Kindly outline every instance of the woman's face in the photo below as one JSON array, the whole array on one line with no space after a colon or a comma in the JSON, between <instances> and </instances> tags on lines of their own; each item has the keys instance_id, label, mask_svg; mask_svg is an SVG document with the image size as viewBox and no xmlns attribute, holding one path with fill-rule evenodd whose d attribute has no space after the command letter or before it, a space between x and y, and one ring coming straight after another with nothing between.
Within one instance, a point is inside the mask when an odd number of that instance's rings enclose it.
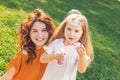
<instances>
[{"instance_id":1,"label":"woman's face","mask_svg":"<svg viewBox=\"0 0 120 80\"><path fill-rule=\"evenodd\" d=\"M36 47L37 48L38 48L44 45L48 39L49 34L46 29L46 27L44 23L40 22L39 23L38 21L34 23L32 28L31 29L30 35L31 39L35 45Z\"/></svg>"}]
</instances>

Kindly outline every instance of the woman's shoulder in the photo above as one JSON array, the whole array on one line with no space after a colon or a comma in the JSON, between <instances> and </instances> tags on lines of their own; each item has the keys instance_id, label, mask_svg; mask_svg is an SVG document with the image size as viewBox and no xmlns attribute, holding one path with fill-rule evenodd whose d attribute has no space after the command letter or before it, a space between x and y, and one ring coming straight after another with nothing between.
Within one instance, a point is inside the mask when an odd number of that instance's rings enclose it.
<instances>
[{"instance_id":1,"label":"woman's shoulder","mask_svg":"<svg viewBox=\"0 0 120 80\"><path fill-rule=\"evenodd\" d=\"M19 58L27 55L28 54L26 50L24 50L20 51L16 52L16 53L13 58L18 58L19 56Z\"/></svg>"},{"instance_id":2,"label":"woman's shoulder","mask_svg":"<svg viewBox=\"0 0 120 80\"><path fill-rule=\"evenodd\" d=\"M22 50L24 51L18 51L10 61L8 64L7 69L9 69L13 66L15 66L16 70L18 70L23 60L24 60L28 57L25 56L27 55L26 51Z\"/></svg>"},{"instance_id":3,"label":"woman's shoulder","mask_svg":"<svg viewBox=\"0 0 120 80\"><path fill-rule=\"evenodd\" d=\"M26 55L28 55L28 52L27 51L23 49L21 52L21 54Z\"/></svg>"},{"instance_id":4,"label":"woman's shoulder","mask_svg":"<svg viewBox=\"0 0 120 80\"><path fill-rule=\"evenodd\" d=\"M21 52L19 49L18 53L17 51L13 58L16 57L21 57L29 55L27 54L29 53L25 50L21 50Z\"/></svg>"}]
</instances>

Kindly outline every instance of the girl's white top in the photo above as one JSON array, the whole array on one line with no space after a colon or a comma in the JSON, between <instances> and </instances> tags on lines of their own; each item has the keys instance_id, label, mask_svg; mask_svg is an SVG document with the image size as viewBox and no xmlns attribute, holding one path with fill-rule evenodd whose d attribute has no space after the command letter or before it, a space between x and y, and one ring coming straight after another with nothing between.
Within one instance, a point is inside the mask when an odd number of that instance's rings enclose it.
<instances>
[{"instance_id":1,"label":"girl's white top","mask_svg":"<svg viewBox=\"0 0 120 80\"><path fill-rule=\"evenodd\" d=\"M43 76L42 80L76 80L77 66L78 66L77 62L79 58L78 54L76 50L76 46L73 45L71 46L66 46L63 44L64 40L65 39L60 38L62 39L57 39L53 41L50 45L46 47L45 45L44 47L45 51L49 54L55 54L61 52L61 50L65 49L64 50L65 54L63 64L59 65L57 60L52 61L48 63L46 70ZM76 44L80 46L80 43L78 42L74 44L77 45ZM86 58L87 60L90 59L86 54Z\"/></svg>"}]
</instances>

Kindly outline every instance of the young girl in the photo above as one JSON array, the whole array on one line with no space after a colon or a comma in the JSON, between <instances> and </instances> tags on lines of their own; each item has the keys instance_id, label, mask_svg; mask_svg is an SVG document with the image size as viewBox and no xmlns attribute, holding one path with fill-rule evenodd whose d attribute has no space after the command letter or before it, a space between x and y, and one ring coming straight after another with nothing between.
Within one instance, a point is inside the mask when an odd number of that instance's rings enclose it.
<instances>
[{"instance_id":1,"label":"young girl","mask_svg":"<svg viewBox=\"0 0 120 80\"><path fill-rule=\"evenodd\" d=\"M93 52L91 43L88 28L88 23L86 17L83 15L77 10L72 10L68 13L70 13L64 20L61 24L57 29L53 35L51 41L53 41L49 45L44 47L44 48L46 52L43 54L42 55L40 59L42 63L48 63L48 65L46 69L45 73L42 79L43 80L76 80L76 76L77 70L81 73L84 73L86 70L91 60L93 60Z\"/></svg>"},{"instance_id":2,"label":"young girl","mask_svg":"<svg viewBox=\"0 0 120 80\"><path fill-rule=\"evenodd\" d=\"M37 9L32 12L32 13L29 14L28 18L21 23L20 29L18 33L20 36L19 45L20 49L17 53L9 63L8 65L8 69L6 73L0 78L0 80L41 80L41 76L42 77L47 65L48 64L41 63L40 60L41 53L42 55L44 51L43 46L48 43L47 42L52 35L54 31L54 27L55 28L51 19L45 12L39 9Z\"/></svg>"}]
</instances>

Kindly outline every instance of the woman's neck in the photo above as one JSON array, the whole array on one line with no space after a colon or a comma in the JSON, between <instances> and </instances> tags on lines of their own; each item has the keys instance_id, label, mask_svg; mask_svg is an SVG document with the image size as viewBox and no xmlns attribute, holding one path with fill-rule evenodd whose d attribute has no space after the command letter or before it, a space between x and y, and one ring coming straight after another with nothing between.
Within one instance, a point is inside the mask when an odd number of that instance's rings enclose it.
<instances>
[{"instance_id":1,"label":"woman's neck","mask_svg":"<svg viewBox=\"0 0 120 80\"><path fill-rule=\"evenodd\" d=\"M36 46L36 50L38 50L42 48L44 46Z\"/></svg>"}]
</instances>

